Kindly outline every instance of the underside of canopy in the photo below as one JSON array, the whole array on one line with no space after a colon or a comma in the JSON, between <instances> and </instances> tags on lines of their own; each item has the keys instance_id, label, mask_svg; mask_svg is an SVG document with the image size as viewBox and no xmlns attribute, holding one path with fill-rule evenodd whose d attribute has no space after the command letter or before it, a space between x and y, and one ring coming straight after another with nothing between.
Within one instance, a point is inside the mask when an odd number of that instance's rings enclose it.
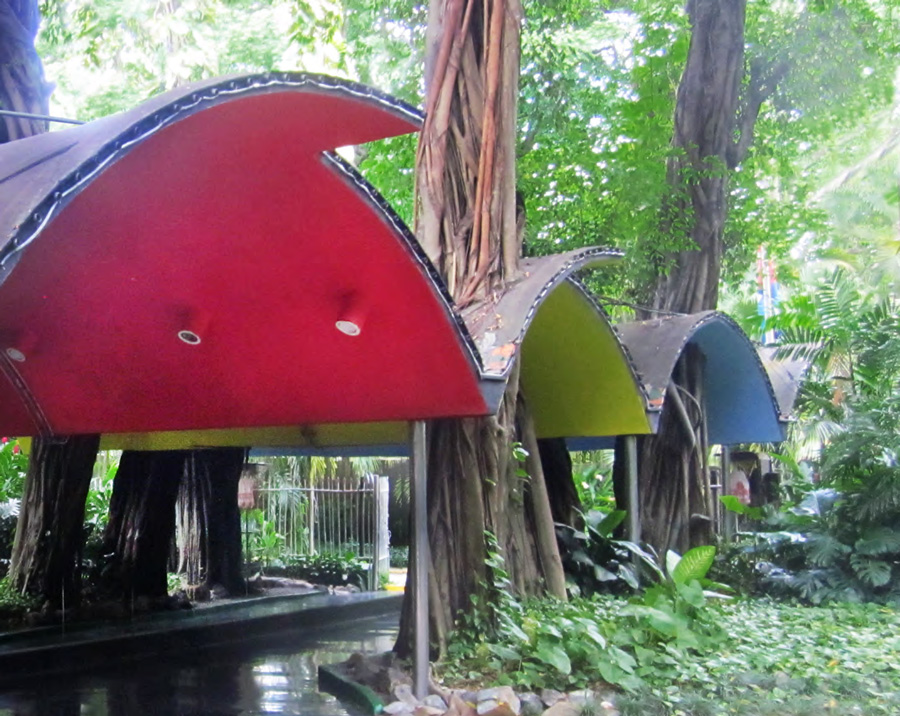
<instances>
[{"instance_id":1,"label":"underside of canopy","mask_svg":"<svg viewBox=\"0 0 900 716\"><path fill-rule=\"evenodd\" d=\"M794 420L794 408L800 388L811 365L811 357L808 352L799 355L788 353L782 356L779 347L770 346L759 348L760 357L768 373L777 401L781 420L785 423Z\"/></svg>"},{"instance_id":2,"label":"underside of canopy","mask_svg":"<svg viewBox=\"0 0 900 716\"><path fill-rule=\"evenodd\" d=\"M0 368L0 434L144 433L390 422L487 413L477 352L429 262L408 230L357 172L329 150L415 130L420 118L414 109L360 85L312 75L273 74L197 83L150 100L132 111L75 128L0 146ZM330 430L307 427L294 432L316 436Z\"/></svg>"},{"instance_id":3,"label":"underside of canopy","mask_svg":"<svg viewBox=\"0 0 900 716\"><path fill-rule=\"evenodd\" d=\"M704 374L704 388L706 415L710 442L714 444L734 444L752 442L777 442L783 439L783 431L772 385L755 347L738 325L726 315L713 311L617 325L617 330L635 362L649 400L650 410L658 414L663 410L667 392L677 361L689 344L698 347L705 359Z\"/></svg>"},{"instance_id":4,"label":"underside of canopy","mask_svg":"<svg viewBox=\"0 0 900 716\"><path fill-rule=\"evenodd\" d=\"M547 296L540 307L525 337L522 350L522 382L525 395L534 414L536 434L539 438L601 436L649 433L652 427L646 409L646 397L631 359L611 325L606 314L577 282L569 279Z\"/></svg>"}]
</instances>

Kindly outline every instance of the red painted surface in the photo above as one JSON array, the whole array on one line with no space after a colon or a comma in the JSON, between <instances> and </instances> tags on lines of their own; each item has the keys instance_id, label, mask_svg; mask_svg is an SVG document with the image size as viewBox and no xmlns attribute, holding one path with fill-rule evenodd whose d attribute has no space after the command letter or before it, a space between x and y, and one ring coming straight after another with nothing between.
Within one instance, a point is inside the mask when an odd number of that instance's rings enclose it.
<instances>
[{"instance_id":1,"label":"red painted surface","mask_svg":"<svg viewBox=\"0 0 900 716\"><path fill-rule=\"evenodd\" d=\"M317 153L353 135L353 102L285 92L240 99L201 112L158 132L100 175L36 238L0 291L0 337L5 348L27 334L26 362L15 364L56 433L127 432L407 419L485 413L476 372L444 307L401 239ZM36 429L5 381L0 388L0 434L30 435ZM340 333L334 323L350 314L363 330L356 338ZM186 345L176 334L190 328L200 336L200 345ZM387 116L387 128L401 120Z\"/></svg>"}]
</instances>

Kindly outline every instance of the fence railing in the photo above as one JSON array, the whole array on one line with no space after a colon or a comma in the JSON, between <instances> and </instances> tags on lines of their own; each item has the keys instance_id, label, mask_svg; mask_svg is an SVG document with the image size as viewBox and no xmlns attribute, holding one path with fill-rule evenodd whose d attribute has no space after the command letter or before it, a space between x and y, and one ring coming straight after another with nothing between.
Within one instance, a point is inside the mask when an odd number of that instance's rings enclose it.
<instances>
[{"instance_id":1,"label":"fence railing","mask_svg":"<svg viewBox=\"0 0 900 716\"><path fill-rule=\"evenodd\" d=\"M374 586L378 583L378 575L387 573L389 566L388 533L388 478L372 474L359 476L343 475L324 475L312 479L302 472L297 461L287 463L288 469L276 472L264 464L258 464L252 471L256 473L255 506L262 511L267 529L283 538L280 548L284 556L353 552L357 556L372 563Z\"/></svg>"}]
</instances>

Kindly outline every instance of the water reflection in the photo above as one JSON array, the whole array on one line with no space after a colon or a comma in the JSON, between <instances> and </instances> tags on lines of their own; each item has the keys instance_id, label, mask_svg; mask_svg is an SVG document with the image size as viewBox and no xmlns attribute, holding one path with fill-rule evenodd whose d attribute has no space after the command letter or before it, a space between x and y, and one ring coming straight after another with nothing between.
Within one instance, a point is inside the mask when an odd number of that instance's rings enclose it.
<instances>
[{"instance_id":1,"label":"water reflection","mask_svg":"<svg viewBox=\"0 0 900 716\"><path fill-rule=\"evenodd\" d=\"M356 651L370 653L390 650L396 635L396 617L382 617L329 627L327 631L282 632L261 639L250 634L241 644L226 644L182 654L169 654L126 660L110 646L109 664L102 669L23 680L0 688L0 716L131 716L137 714L192 716L249 716L257 714L302 714L310 716L343 716L349 712L332 697L317 691L317 670L319 665L341 661Z\"/></svg>"}]
</instances>

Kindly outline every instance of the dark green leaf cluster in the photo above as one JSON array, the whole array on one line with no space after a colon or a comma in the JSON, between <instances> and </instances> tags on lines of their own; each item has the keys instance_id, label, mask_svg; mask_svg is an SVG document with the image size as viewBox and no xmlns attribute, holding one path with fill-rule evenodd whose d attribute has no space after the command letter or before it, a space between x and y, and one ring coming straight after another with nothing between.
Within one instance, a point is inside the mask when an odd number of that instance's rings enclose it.
<instances>
[{"instance_id":1,"label":"dark green leaf cluster","mask_svg":"<svg viewBox=\"0 0 900 716\"><path fill-rule=\"evenodd\" d=\"M351 552L340 554L329 554L301 555L289 557L283 569L272 571L292 578L306 580L314 584L336 586L354 586L360 589L365 589L370 564Z\"/></svg>"},{"instance_id":2,"label":"dark green leaf cluster","mask_svg":"<svg viewBox=\"0 0 900 716\"><path fill-rule=\"evenodd\" d=\"M556 534L567 582L567 587L570 593L587 596L597 593L632 593L638 590L642 584L658 580L661 574L655 556L645 548L628 541L614 538L614 533L627 515L624 511L616 510L606 513L594 510L583 514L583 529L576 529L567 525L556 525Z\"/></svg>"}]
</instances>

